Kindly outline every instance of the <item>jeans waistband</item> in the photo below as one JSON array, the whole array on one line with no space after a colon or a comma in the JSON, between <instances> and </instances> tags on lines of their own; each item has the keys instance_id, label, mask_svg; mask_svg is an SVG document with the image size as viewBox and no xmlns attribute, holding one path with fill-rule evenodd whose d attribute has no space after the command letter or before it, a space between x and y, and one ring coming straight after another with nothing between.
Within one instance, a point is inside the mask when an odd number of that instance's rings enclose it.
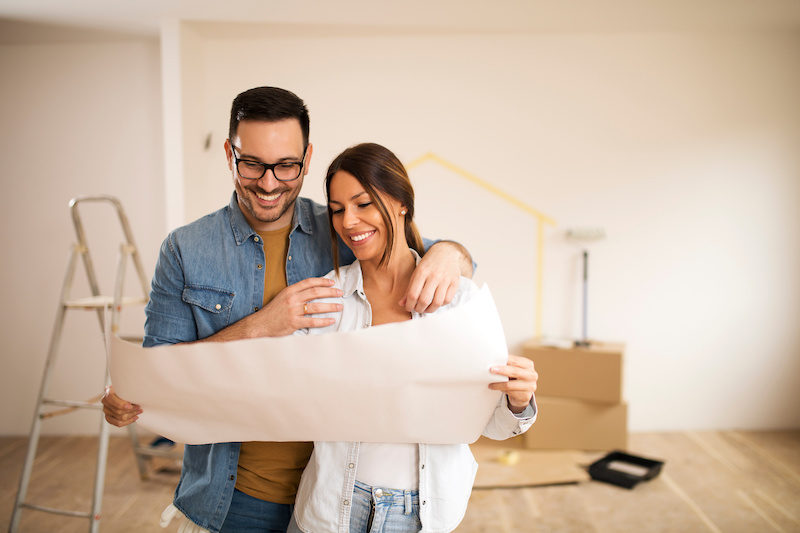
<instances>
[{"instance_id":1,"label":"jeans waistband","mask_svg":"<svg viewBox=\"0 0 800 533\"><path fill-rule=\"evenodd\" d=\"M419 490L411 490L395 489L371 486L355 480L354 492L358 492L365 496L369 497L377 504L390 502L396 505L403 504L406 515L410 513L413 505L419 505Z\"/></svg>"}]
</instances>

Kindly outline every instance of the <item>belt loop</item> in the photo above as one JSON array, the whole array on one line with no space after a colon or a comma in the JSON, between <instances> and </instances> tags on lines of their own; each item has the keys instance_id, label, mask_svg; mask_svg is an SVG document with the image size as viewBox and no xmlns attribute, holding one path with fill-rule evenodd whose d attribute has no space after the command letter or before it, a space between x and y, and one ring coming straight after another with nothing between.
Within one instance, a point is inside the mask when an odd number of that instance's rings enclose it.
<instances>
[{"instance_id":1,"label":"belt loop","mask_svg":"<svg viewBox=\"0 0 800 533\"><path fill-rule=\"evenodd\" d=\"M404 490L404 514L406 515L410 515L412 511L411 498L411 491L409 490Z\"/></svg>"}]
</instances>

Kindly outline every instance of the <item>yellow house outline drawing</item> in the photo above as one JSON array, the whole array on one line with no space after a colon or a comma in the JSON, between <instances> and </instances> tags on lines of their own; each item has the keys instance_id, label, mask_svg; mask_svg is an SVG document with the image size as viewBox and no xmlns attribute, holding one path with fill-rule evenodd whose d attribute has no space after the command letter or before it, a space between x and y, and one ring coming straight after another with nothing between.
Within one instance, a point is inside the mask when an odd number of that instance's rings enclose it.
<instances>
[{"instance_id":1,"label":"yellow house outline drawing","mask_svg":"<svg viewBox=\"0 0 800 533\"><path fill-rule=\"evenodd\" d=\"M545 224L549 224L555 227L557 223L553 219L491 184L448 161L434 154L429 152L405 165L408 172L424 163L430 161L438 164L508 202L531 215L537 219L537 263L535 309L535 333L537 337L541 336L542 298L543 284L544 231Z\"/></svg>"}]
</instances>

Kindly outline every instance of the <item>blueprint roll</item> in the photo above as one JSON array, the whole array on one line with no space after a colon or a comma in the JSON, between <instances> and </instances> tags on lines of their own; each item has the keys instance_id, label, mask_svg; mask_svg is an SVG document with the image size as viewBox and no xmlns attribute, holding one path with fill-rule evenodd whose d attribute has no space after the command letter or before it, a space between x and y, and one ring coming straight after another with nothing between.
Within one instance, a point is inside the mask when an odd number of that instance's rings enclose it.
<instances>
[{"instance_id":1,"label":"blueprint roll","mask_svg":"<svg viewBox=\"0 0 800 533\"><path fill-rule=\"evenodd\" d=\"M416 320L387 324L350 332L321 335L250 339L219 343L213 342L159 346L148 349L116 337L110 341L109 367L115 391L122 398L142 407L137 423L159 435L184 444L257 441L347 441L448 444L476 442L502 397L502 392L490 390L488 384L508 379L490 373L490 367L507 364L508 354L502 325L489 288L485 285L469 301L457 307ZM455 417L441 405L458 405L459 417ZM298 391L315 391L297 403ZM358 416L353 415L352 405L359 405Z\"/></svg>"}]
</instances>

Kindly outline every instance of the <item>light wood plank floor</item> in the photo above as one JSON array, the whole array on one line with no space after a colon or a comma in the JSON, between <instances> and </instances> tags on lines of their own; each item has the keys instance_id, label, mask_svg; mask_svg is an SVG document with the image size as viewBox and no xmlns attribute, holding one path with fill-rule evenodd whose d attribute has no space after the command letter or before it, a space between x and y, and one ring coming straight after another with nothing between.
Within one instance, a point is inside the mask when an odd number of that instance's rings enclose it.
<instances>
[{"instance_id":1,"label":"light wood plank floor","mask_svg":"<svg viewBox=\"0 0 800 533\"><path fill-rule=\"evenodd\" d=\"M753 432L744 431L659 433L631 434L629 450L633 453L666 461L660 477L629 490L598 482L531 488L474 490L469 509L457 533L540 532L576 533L719 532L800 532L800 430L792 431ZM179 472L171 463L159 459L149 481L140 481L127 437L111 438L101 531L119 533L176 531L175 523L167 531L158 527L158 516L171 499ZM96 448L94 439L83 437L46 437L41 440L29 492L29 501L49 506L87 510L90 506ZM8 528L26 447L26 438L0 438L0 527ZM21 532L87 532L89 520L56 516L25 509Z\"/></svg>"}]
</instances>

